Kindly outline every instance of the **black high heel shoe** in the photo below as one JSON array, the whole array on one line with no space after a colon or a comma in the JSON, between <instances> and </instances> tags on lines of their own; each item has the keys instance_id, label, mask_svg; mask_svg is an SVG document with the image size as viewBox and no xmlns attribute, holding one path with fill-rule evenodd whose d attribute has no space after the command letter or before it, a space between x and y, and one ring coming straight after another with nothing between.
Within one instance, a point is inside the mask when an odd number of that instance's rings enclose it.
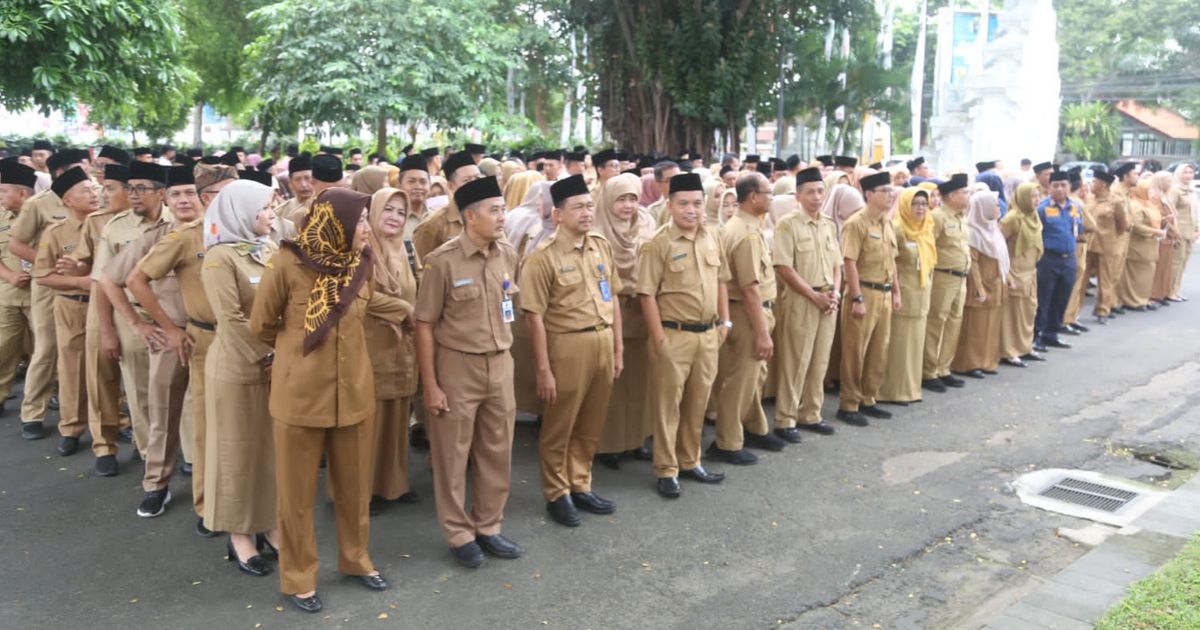
<instances>
[{"instance_id":1,"label":"black high heel shoe","mask_svg":"<svg viewBox=\"0 0 1200 630\"><path fill-rule=\"evenodd\" d=\"M280 551L275 546L271 544L268 538L265 534L256 534L256 548L261 554L278 557Z\"/></svg>"},{"instance_id":2,"label":"black high heel shoe","mask_svg":"<svg viewBox=\"0 0 1200 630\"><path fill-rule=\"evenodd\" d=\"M244 561L239 558L233 545L231 539L227 539L227 560L232 561L236 561L238 569L242 572L252 576L259 577L267 576L271 573L271 569L260 555L256 555Z\"/></svg>"}]
</instances>

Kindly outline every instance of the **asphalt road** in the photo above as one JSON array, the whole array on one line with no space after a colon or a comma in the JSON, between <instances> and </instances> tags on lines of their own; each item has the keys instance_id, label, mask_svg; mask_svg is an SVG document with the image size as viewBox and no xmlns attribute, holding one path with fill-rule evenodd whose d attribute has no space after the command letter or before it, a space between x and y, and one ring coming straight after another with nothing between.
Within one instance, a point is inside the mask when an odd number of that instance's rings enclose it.
<instances>
[{"instance_id":1,"label":"asphalt road","mask_svg":"<svg viewBox=\"0 0 1200 630\"><path fill-rule=\"evenodd\" d=\"M541 628L968 628L983 614L1085 551L1054 533L1082 522L1024 507L1004 486L1018 475L1036 467L1082 467L1148 478L1168 471L1132 460L1124 445L1200 451L1193 404L1200 400L1200 278L1193 271L1184 288L1198 299L1154 313L1126 315L1077 339L1075 349L1051 352L1049 361L1021 370L1011 368L954 393L933 395L866 429L839 425L836 437L813 437L778 454L765 454L756 467L732 469L721 487L684 482L684 497L668 502L654 493L649 463L627 463L619 472L597 467L595 488L620 504L613 517L585 516L584 526L569 530L547 521L537 479L535 430L527 422L517 428L512 489L504 532L529 550L516 561L491 560L474 572L453 565L435 524L430 478L422 457L413 458L413 481L422 503L392 508L372 520L371 557L395 586L380 595L335 573L332 512L327 502L318 510L323 614L310 617L293 610L279 594L277 579L242 576L225 558L224 541L194 536L188 479L173 479L174 502L160 519L139 519L134 512L141 498L140 468L123 449L121 476L96 478L88 449L66 459L54 453L55 438L25 443L19 435L15 401L9 401L0 439L0 628ZM828 397L827 418L837 407Z\"/></svg>"}]
</instances>

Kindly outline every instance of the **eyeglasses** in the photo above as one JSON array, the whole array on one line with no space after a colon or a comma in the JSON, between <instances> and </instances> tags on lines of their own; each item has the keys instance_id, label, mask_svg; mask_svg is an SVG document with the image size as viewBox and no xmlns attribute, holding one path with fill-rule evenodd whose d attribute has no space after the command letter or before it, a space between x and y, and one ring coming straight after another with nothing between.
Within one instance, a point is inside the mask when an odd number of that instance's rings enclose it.
<instances>
[{"instance_id":1,"label":"eyeglasses","mask_svg":"<svg viewBox=\"0 0 1200 630\"><path fill-rule=\"evenodd\" d=\"M151 192L159 190L159 186L143 186L145 185L131 186L127 185L123 187L127 194L138 196Z\"/></svg>"}]
</instances>

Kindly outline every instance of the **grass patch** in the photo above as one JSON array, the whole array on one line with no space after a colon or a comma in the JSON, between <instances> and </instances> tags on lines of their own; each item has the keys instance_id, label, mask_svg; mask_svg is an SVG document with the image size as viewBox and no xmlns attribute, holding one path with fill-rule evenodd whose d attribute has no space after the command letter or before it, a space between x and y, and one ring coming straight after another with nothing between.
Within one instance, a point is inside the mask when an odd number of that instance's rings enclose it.
<instances>
[{"instance_id":1,"label":"grass patch","mask_svg":"<svg viewBox=\"0 0 1200 630\"><path fill-rule=\"evenodd\" d=\"M1098 630L1193 630L1200 628L1200 535L1187 543L1178 555L1153 574L1132 586L1126 599L1111 609L1094 627Z\"/></svg>"}]
</instances>

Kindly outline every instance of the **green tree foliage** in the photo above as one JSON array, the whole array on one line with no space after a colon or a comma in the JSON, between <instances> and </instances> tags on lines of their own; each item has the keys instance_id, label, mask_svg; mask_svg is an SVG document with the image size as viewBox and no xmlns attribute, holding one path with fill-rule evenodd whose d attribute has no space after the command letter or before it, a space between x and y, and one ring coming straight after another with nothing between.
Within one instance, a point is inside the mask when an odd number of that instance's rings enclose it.
<instances>
[{"instance_id":1,"label":"green tree foliage","mask_svg":"<svg viewBox=\"0 0 1200 630\"><path fill-rule=\"evenodd\" d=\"M1120 118L1106 102L1090 102L1081 104L1069 104L1063 107L1061 124L1063 132L1062 145L1065 150L1083 160L1107 162L1116 157L1118 136L1120 132Z\"/></svg>"},{"instance_id":2,"label":"green tree foliage","mask_svg":"<svg viewBox=\"0 0 1200 630\"><path fill-rule=\"evenodd\" d=\"M310 125L328 122L347 130L371 123L379 128L379 146L387 145L383 132L385 120L428 121L447 127L466 126L483 103L496 98L503 103L508 53L513 49L514 33L496 22L496 0L283 0L254 11L249 17L263 28L263 34L249 47L250 87L278 120Z\"/></svg>"},{"instance_id":3,"label":"green tree foliage","mask_svg":"<svg viewBox=\"0 0 1200 630\"><path fill-rule=\"evenodd\" d=\"M92 106L106 122L128 126L143 120L150 125L166 124L178 109L174 105L184 102L194 76L188 68L179 62L183 33L174 3L148 0L6 0L0 4L0 41L5 51L0 57L0 103L10 109L21 109L32 105L47 111L52 108L69 109L77 100Z\"/></svg>"},{"instance_id":4,"label":"green tree foliage","mask_svg":"<svg viewBox=\"0 0 1200 630\"><path fill-rule=\"evenodd\" d=\"M254 99L254 90L248 89L245 45L262 35L261 25L250 20L246 15L267 4L267 0L178 0L187 37L184 48L188 65L198 74L199 83L194 95L194 102L211 104L218 113L238 116L250 107Z\"/></svg>"}]
</instances>

